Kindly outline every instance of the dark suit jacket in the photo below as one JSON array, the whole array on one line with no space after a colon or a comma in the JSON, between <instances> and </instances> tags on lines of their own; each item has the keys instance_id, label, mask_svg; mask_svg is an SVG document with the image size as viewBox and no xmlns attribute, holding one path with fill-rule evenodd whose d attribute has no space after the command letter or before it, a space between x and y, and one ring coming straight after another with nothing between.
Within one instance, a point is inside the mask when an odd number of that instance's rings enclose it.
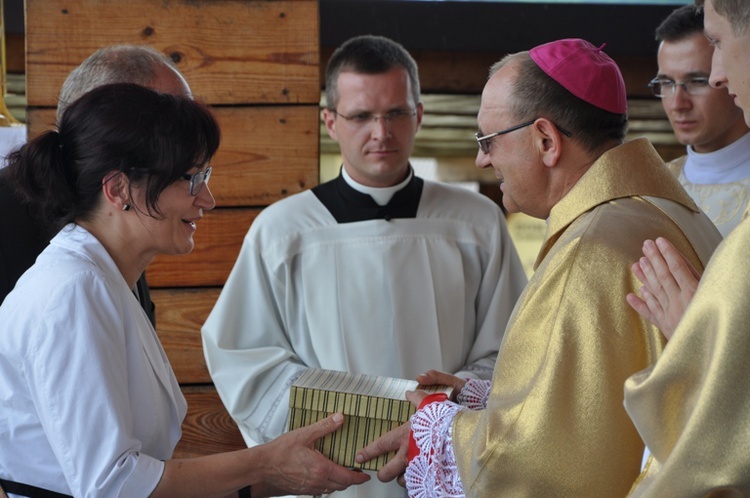
<instances>
[{"instance_id":1,"label":"dark suit jacket","mask_svg":"<svg viewBox=\"0 0 750 498\"><path fill-rule=\"evenodd\" d=\"M23 202L8 181L7 169L0 169L0 305L14 286L16 282L27 269L34 264L37 257L49 243L54 234L47 233L36 220L35 215L31 207ZM144 273L139 280L136 287L136 292L141 304L152 323L155 324L155 305L151 300L148 286Z\"/></svg>"}]
</instances>

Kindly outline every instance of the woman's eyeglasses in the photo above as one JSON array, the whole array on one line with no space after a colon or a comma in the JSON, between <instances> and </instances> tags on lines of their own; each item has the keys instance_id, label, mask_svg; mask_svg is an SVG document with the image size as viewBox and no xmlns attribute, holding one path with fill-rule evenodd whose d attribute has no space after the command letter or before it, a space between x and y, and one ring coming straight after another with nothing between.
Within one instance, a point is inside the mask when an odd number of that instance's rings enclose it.
<instances>
[{"instance_id":1,"label":"woman's eyeglasses","mask_svg":"<svg viewBox=\"0 0 750 498\"><path fill-rule=\"evenodd\" d=\"M203 186L209 182L210 176L212 171L212 167L208 166L206 169L193 174L183 174L181 177L182 179L190 181L190 195L195 196L199 193Z\"/></svg>"}]
</instances>

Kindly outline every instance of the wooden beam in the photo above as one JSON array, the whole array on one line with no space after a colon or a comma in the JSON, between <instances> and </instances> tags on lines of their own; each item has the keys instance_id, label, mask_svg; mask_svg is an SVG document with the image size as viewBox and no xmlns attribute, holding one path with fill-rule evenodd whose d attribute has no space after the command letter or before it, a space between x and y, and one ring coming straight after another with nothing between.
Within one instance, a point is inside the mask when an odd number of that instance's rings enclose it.
<instances>
[{"instance_id":1,"label":"wooden beam","mask_svg":"<svg viewBox=\"0 0 750 498\"><path fill-rule=\"evenodd\" d=\"M55 106L61 85L70 71L101 46L124 43L150 45L169 55L186 78L197 97L212 104L275 103L316 103L318 99L317 84L319 59L318 37L318 3L314 0L227 0L205 1L155 0L131 0L126 4L93 0L26 0L26 33L36 33L35 37L27 37L26 69L28 78L27 98L30 106Z\"/></svg>"},{"instance_id":2,"label":"wooden beam","mask_svg":"<svg viewBox=\"0 0 750 498\"><path fill-rule=\"evenodd\" d=\"M387 36L400 42L410 51L416 50L477 52L482 51L515 52L528 49L542 43L563 38L580 37L596 44L607 43L606 52L611 55L649 56L656 52L654 29L674 9L675 5L639 5L631 1L615 3L543 1L428 1L376 0L320 0L321 32L321 46L334 48L347 39L358 34L369 33Z\"/></svg>"},{"instance_id":3,"label":"wooden beam","mask_svg":"<svg viewBox=\"0 0 750 498\"><path fill-rule=\"evenodd\" d=\"M207 384L212 382L204 357L200 330L214 306L220 294L220 288L200 288L198 289L151 289L151 296L156 308L157 333L169 359L178 381L182 384Z\"/></svg>"},{"instance_id":4,"label":"wooden beam","mask_svg":"<svg viewBox=\"0 0 750 498\"><path fill-rule=\"evenodd\" d=\"M490 66L504 57L507 52L489 51L463 52L450 50L436 51L414 50L410 52L419 66L420 82L423 93L452 94L480 94L487 80ZM613 56L621 70L629 97L650 97L651 93L647 85L657 72L656 55L644 57L626 56ZM329 57L330 51L324 50L321 56ZM323 72L325 67L321 65Z\"/></svg>"},{"instance_id":5,"label":"wooden beam","mask_svg":"<svg viewBox=\"0 0 750 498\"><path fill-rule=\"evenodd\" d=\"M198 222L198 229L195 235L195 249L189 254L180 256L158 255L148 267L147 276L150 287L190 287L223 286L239 253L244 238L253 220L261 210L257 208L228 208L204 212L204 218Z\"/></svg>"},{"instance_id":6,"label":"wooden beam","mask_svg":"<svg viewBox=\"0 0 750 498\"><path fill-rule=\"evenodd\" d=\"M25 38L23 34L15 33L8 33L5 40L6 46L6 69L7 73L17 73L15 74L25 73Z\"/></svg>"},{"instance_id":7,"label":"wooden beam","mask_svg":"<svg viewBox=\"0 0 750 498\"><path fill-rule=\"evenodd\" d=\"M215 389L211 384L206 386L182 386L182 391L188 403L188 410L182 428L183 434L173 454L173 458L189 458L242 449L246 446L237 426L224 407Z\"/></svg>"}]
</instances>

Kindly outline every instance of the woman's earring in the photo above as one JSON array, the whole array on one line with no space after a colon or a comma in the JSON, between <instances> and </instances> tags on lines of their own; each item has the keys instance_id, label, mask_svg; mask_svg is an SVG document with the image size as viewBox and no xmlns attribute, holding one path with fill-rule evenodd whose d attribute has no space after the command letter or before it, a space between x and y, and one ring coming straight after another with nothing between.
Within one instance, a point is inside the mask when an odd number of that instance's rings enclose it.
<instances>
[{"instance_id":1,"label":"woman's earring","mask_svg":"<svg viewBox=\"0 0 750 498\"><path fill-rule=\"evenodd\" d=\"M122 211L129 211L131 206L128 204L124 204L122 207Z\"/></svg>"}]
</instances>

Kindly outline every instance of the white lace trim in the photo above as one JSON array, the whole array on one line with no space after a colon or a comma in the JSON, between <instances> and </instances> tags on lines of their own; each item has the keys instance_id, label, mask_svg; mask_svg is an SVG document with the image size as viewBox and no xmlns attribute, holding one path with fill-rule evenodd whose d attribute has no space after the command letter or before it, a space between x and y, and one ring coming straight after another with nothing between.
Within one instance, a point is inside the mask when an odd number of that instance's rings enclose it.
<instances>
[{"instance_id":1,"label":"white lace trim","mask_svg":"<svg viewBox=\"0 0 750 498\"><path fill-rule=\"evenodd\" d=\"M416 444L420 451L419 455L410 462L405 473L406 487L410 498L464 498L464 494L457 468L452 442L452 423L457 413L467 408L449 401L432 403L417 411L411 418L411 426Z\"/></svg>"},{"instance_id":2,"label":"white lace trim","mask_svg":"<svg viewBox=\"0 0 750 498\"><path fill-rule=\"evenodd\" d=\"M491 382L490 380L468 379L466 383L457 396L457 402L471 410L479 410L486 409L487 402L489 398Z\"/></svg>"}]
</instances>

